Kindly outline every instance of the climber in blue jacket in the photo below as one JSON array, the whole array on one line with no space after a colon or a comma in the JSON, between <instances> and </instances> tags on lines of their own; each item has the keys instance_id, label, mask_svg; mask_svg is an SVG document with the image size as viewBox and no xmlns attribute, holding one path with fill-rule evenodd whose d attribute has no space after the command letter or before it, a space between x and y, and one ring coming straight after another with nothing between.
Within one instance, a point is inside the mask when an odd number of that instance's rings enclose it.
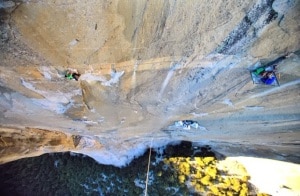
<instances>
[{"instance_id":1,"label":"climber in blue jacket","mask_svg":"<svg viewBox=\"0 0 300 196\"><path fill-rule=\"evenodd\" d=\"M262 74L263 78L262 76L261 80L264 84L269 85L273 84L274 80L275 82L275 77L273 72L266 72Z\"/></svg>"}]
</instances>

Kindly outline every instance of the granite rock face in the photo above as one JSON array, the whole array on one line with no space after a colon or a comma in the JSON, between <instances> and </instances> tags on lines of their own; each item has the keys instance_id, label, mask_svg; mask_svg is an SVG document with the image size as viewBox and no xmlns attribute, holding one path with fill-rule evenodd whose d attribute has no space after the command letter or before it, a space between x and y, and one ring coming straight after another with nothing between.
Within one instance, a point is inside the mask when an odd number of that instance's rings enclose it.
<instances>
[{"instance_id":1,"label":"granite rock face","mask_svg":"<svg viewBox=\"0 0 300 196\"><path fill-rule=\"evenodd\" d=\"M273 150L274 154L267 153L260 155L285 160L299 162L299 132L300 124L299 103L300 49L299 0L294 0L204 1L155 1L139 0L123 1L97 0L89 1L69 0L63 1L47 0L13 0L0 2L1 27L0 42L0 83L1 163L28 156L35 156L44 152L69 151L84 153L103 163L115 164L114 160L118 160L120 165L127 163L135 156L131 152L134 148L137 155L151 145L157 146L176 140L183 140L197 141L214 145L221 151L226 154L218 144L235 145L244 144L256 147L257 151L264 149ZM278 64L277 76L281 86L253 85L249 71L259 62L264 65L274 61ZM200 124L201 129L173 129L171 125L178 120L193 120ZM64 76L66 68L77 69L81 75L79 81L67 80ZM27 130L34 130L40 133L44 130L46 134L37 134L34 140ZM102 159L109 154L111 162ZM17 150L11 146L21 146ZM40 147L29 147L35 144Z\"/></svg>"}]
</instances>

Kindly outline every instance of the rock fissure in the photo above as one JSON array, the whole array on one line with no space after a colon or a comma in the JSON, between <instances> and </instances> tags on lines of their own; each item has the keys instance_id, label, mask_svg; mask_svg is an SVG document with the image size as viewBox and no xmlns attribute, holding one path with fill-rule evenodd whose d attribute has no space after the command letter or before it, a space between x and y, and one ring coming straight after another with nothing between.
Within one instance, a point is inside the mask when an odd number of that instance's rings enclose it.
<instances>
[{"instance_id":1,"label":"rock fissure","mask_svg":"<svg viewBox=\"0 0 300 196\"><path fill-rule=\"evenodd\" d=\"M235 45L239 44L238 47L239 50L246 47L257 37L257 33L267 25L271 22L276 19L278 15L276 11L272 8L273 0L269 1L261 1L250 10L242 20L238 26L233 30L223 42L221 46L217 48L216 52L226 54L235 54L236 52Z\"/></svg>"}]
</instances>

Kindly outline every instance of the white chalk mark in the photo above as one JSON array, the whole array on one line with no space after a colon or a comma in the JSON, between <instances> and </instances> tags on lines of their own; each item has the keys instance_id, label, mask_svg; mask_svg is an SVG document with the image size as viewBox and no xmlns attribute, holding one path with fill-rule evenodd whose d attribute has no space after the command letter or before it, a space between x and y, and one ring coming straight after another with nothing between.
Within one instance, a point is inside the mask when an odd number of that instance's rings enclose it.
<instances>
[{"instance_id":1,"label":"white chalk mark","mask_svg":"<svg viewBox=\"0 0 300 196\"><path fill-rule=\"evenodd\" d=\"M174 64L168 72L167 76L164 81L161 88L159 95L159 99L160 99L165 90L165 89L174 73L174 71L180 67L180 64Z\"/></svg>"}]
</instances>

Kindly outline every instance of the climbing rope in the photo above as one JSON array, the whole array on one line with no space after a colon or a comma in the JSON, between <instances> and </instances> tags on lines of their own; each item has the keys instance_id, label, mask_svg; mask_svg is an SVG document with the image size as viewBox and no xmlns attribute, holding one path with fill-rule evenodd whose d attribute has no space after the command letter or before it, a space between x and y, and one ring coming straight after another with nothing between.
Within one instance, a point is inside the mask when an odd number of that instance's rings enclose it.
<instances>
[{"instance_id":1,"label":"climbing rope","mask_svg":"<svg viewBox=\"0 0 300 196\"><path fill-rule=\"evenodd\" d=\"M148 185L149 171L150 166L151 154L151 150L152 146L153 138L152 138L149 150L149 154L148 165L146 178L145 187L145 196L147 196L147 189Z\"/></svg>"}]
</instances>

